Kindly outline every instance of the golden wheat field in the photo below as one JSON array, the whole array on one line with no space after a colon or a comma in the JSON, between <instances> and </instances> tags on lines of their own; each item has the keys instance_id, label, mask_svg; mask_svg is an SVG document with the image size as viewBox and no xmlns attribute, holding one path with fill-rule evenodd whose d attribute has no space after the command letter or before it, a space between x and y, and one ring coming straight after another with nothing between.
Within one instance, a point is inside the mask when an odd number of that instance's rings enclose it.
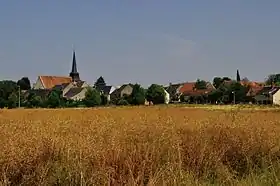
<instances>
[{"instance_id":1,"label":"golden wheat field","mask_svg":"<svg viewBox=\"0 0 280 186\"><path fill-rule=\"evenodd\" d=\"M244 110L240 109L228 111L191 108L160 106L152 107L132 107L88 109L65 109L49 110L45 109L31 110L24 109L6 110L0 110L0 185L211 185L278 185L280 176L280 112L276 111Z\"/></svg>"}]
</instances>

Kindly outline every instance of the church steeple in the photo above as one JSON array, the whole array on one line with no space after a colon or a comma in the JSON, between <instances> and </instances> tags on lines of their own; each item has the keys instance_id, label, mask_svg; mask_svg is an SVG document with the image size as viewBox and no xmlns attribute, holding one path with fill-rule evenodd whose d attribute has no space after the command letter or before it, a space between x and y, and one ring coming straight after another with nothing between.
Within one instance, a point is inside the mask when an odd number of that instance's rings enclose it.
<instances>
[{"instance_id":1,"label":"church steeple","mask_svg":"<svg viewBox=\"0 0 280 186\"><path fill-rule=\"evenodd\" d=\"M75 51L73 51L72 67L72 69L70 73L71 74L69 74L72 79L72 81L76 81L74 82L79 81L80 81L79 72L78 74L77 67L76 58Z\"/></svg>"},{"instance_id":2,"label":"church steeple","mask_svg":"<svg viewBox=\"0 0 280 186\"><path fill-rule=\"evenodd\" d=\"M237 70L236 79L237 82L240 82L241 80L238 68Z\"/></svg>"}]
</instances>

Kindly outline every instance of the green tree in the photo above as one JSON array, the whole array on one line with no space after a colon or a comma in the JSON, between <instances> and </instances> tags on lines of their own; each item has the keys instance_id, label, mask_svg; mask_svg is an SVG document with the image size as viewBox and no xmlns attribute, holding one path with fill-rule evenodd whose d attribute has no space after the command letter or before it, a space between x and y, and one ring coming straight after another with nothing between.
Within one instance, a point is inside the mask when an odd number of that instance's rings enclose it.
<instances>
[{"instance_id":1,"label":"green tree","mask_svg":"<svg viewBox=\"0 0 280 186\"><path fill-rule=\"evenodd\" d=\"M84 102L87 107L92 107L96 106L101 105L102 99L101 101L101 96L99 91L95 89L89 88L86 93L85 97Z\"/></svg>"},{"instance_id":2,"label":"green tree","mask_svg":"<svg viewBox=\"0 0 280 186\"><path fill-rule=\"evenodd\" d=\"M48 96L47 104L49 106L47 107L54 108L60 107L61 102L60 95L55 91L51 91L49 95Z\"/></svg>"},{"instance_id":3,"label":"green tree","mask_svg":"<svg viewBox=\"0 0 280 186\"><path fill-rule=\"evenodd\" d=\"M41 97L34 94L30 94L32 95L28 96L27 101L27 107L32 108L43 107L43 101Z\"/></svg>"},{"instance_id":4,"label":"green tree","mask_svg":"<svg viewBox=\"0 0 280 186\"><path fill-rule=\"evenodd\" d=\"M126 98L121 98L121 99L117 101L117 105L122 106L130 105L129 104L128 100L124 99Z\"/></svg>"},{"instance_id":5,"label":"green tree","mask_svg":"<svg viewBox=\"0 0 280 186\"><path fill-rule=\"evenodd\" d=\"M11 93L16 92L18 91L18 87L16 83L16 82L8 80L2 80L4 81L0 81L0 96L3 100L8 101L9 97Z\"/></svg>"},{"instance_id":6,"label":"green tree","mask_svg":"<svg viewBox=\"0 0 280 186\"><path fill-rule=\"evenodd\" d=\"M18 94L15 92L14 92L10 94L8 100L8 108L16 108L18 105Z\"/></svg>"},{"instance_id":7,"label":"green tree","mask_svg":"<svg viewBox=\"0 0 280 186\"><path fill-rule=\"evenodd\" d=\"M3 108L7 106L7 100L6 100L1 97L0 98L0 108Z\"/></svg>"},{"instance_id":8,"label":"green tree","mask_svg":"<svg viewBox=\"0 0 280 186\"><path fill-rule=\"evenodd\" d=\"M143 105L145 102L145 92L144 88L143 88L138 84L136 84L133 86L133 90L129 100L130 104L135 105Z\"/></svg>"},{"instance_id":9,"label":"green tree","mask_svg":"<svg viewBox=\"0 0 280 186\"><path fill-rule=\"evenodd\" d=\"M268 85L272 86L273 85L280 85L280 74L272 74L268 75L268 76L265 81L265 84Z\"/></svg>"},{"instance_id":10,"label":"green tree","mask_svg":"<svg viewBox=\"0 0 280 186\"><path fill-rule=\"evenodd\" d=\"M102 93L101 96L101 105L107 105L108 103L108 96Z\"/></svg>"},{"instance_id":11,"label":"green tree","mask_svg":"<svg viewBox=\"0 0 280 186\"><path fill-rule=\"evenodd\" d=\"M250 88L242 85L238 82L233 82L231 85L230 83L231 99L235 98L235 101L236 103L241 102L245 102L246 100L246 95L249 89Z\"/></svg>"},{"instance_id":12,"label":"green tree","mask_svg":"<svg viewBox=\"0 0 280 186\"><path fill-rule=\"evenodd\" d=\"M197 80L195 84L195 88L199 90L202 89L206 89L207 87L206 88L207 84L206 81L198 79Z\"/></svg>"},{"instance_id":13,"label":"green tree","mask_svg":"<svg viewBox=\"0 0 280 186\"><path fill-rule=\"evenodd\" d=\"M30 81L28 77L22 77L21 79L17 81L17 85L21 87L19 88L22 90L29 90L31 87Z\"/></svg>"},{"instance_id":14,"label":"green tree","mask_svg":"<svg viewBox=\"0 0 280 186\"><path fill-rule=\"evenodd\" d=\"M220 87L219 86L223 83L223 79L220 77L214 77L213 81L213 85L216 89Z\"/></svg>"},{"instance_id":15,"label":"green tree","mask_svg":"<svg viewBox=\"0 0 280 186\"><path fill-rule=\"evenodd\" d=\"M247 101L246 100L246 94L248 91L248 87L244 86L242 86L239 82L235 81L230 82L232 83L226 84L222 84L218 89L214 91L210 97L213 99L211 100L221 101L224 103L231 103L235 100L236 103L243 102Z\"/></svg>"},{"instance_id":16,"label":"green tree","mask_svg":"<svg viewBox=\"0 0 280 186\"><path fill-rule=\"evenodd\" d=\"M228 77L224 77L222 78L223 82L226 81L230 81L232 80Z\"/></svg>"},{"instance_id":17,"label":"green tree","mask_svg":"<svg viewBox=\"0 0 280 186\"><path fill-rule=\"evenodd\" d=\"M164 89L161 85L153 84L148 88L146 95L146 96L147 101L152 101L154 105L155 104L160 104L164 103L165 99L165 94Z\"/></svg>"}]
</instances>

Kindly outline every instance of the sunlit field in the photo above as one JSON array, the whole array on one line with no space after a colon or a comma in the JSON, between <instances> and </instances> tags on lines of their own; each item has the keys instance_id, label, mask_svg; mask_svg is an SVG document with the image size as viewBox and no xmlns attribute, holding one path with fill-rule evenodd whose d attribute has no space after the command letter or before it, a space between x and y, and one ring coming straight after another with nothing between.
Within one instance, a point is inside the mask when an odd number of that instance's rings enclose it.
<instances>
[{"instance_id":1,"label":"sunlit field","mask_svg":"<svg viewBox=\"0 0 280 186\"><path fill-rule=\"evenodd\" d=\"M0 185L137 185L207 185L211 184L220 185L275 185L279 182L280 174L280 114L277 110L229 109L187 108L183 106L154 106L152 107L133 107L86 109L65 109L49 110L45 109L31 110L18 109L10 110L0 110Z\"/></svg>"}]
</instances>

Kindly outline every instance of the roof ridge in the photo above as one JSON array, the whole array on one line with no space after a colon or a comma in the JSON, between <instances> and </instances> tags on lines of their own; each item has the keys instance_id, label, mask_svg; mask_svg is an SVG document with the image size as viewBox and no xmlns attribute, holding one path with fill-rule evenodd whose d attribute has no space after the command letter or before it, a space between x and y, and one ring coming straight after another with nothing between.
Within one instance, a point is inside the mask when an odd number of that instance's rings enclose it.
<instances>
[{"instance_id":1,"label":"roof ridge","mask_svg":"<svg viewBox=\"0 0 280 186\"><path fill-rule=\"evenodd\" d=\"M39 77L52 77L65 78L70 78L72 77L66 76L52 75L39 75Z\"/></svg>"}]
</instances>

